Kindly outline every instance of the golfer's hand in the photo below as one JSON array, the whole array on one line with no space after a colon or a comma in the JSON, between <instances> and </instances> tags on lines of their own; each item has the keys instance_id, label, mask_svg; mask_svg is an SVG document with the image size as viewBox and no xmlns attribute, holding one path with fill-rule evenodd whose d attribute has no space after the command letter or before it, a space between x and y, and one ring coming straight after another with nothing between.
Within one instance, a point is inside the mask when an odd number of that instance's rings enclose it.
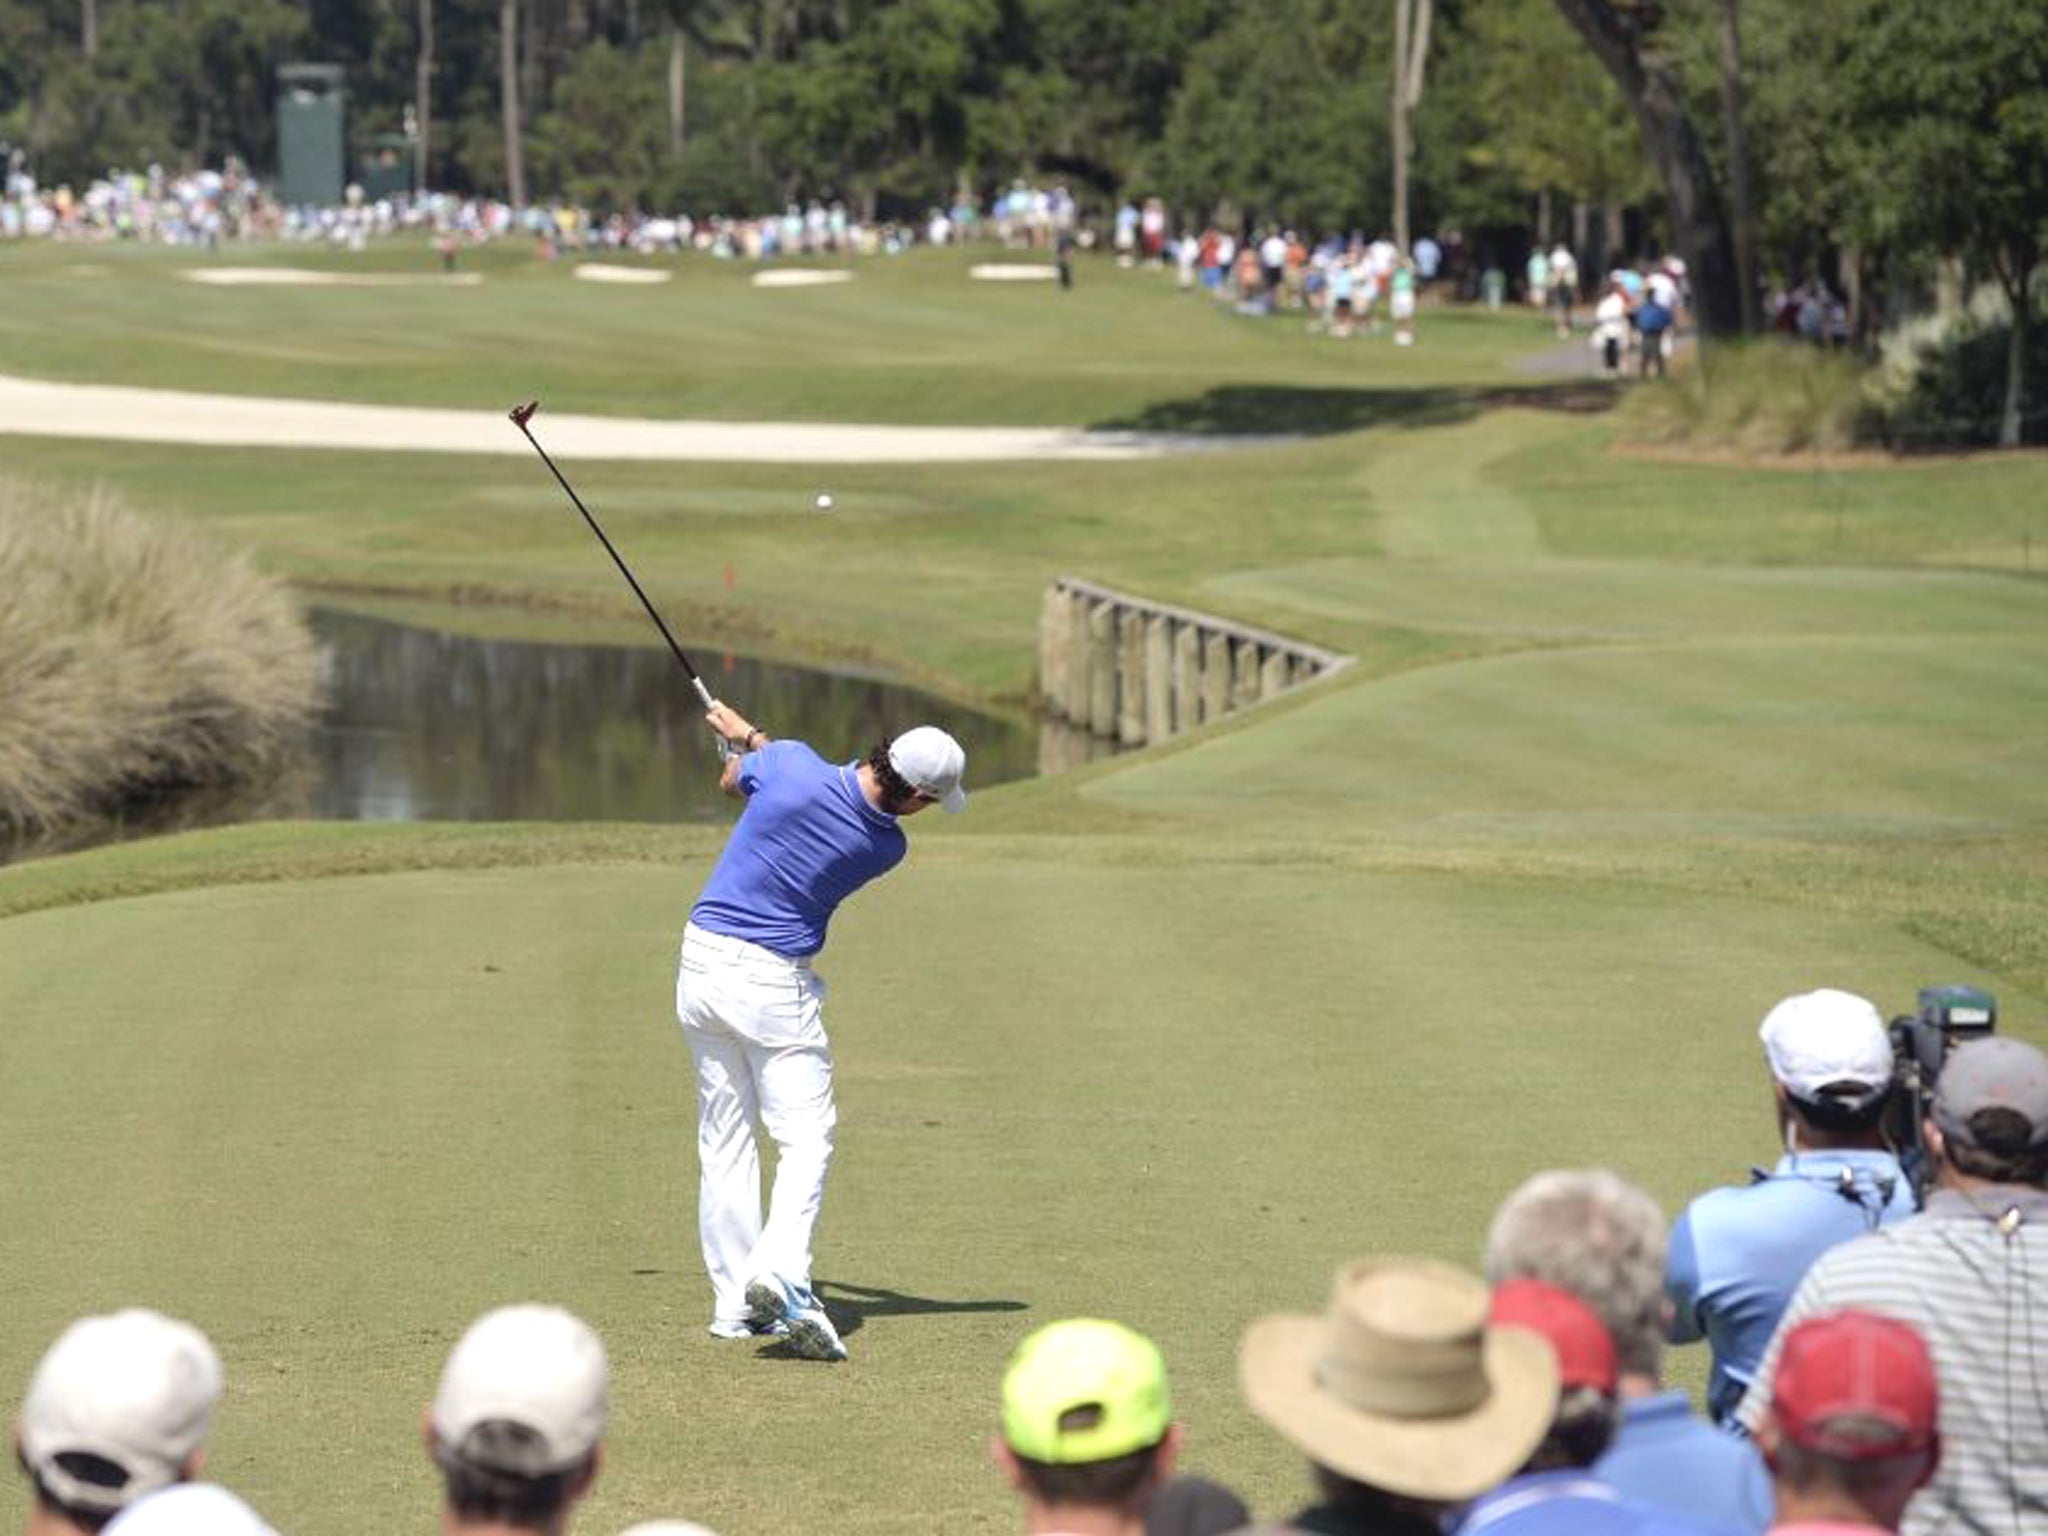
<instances>
[{"instance_id":1,"label":"golfer's hand","mask_svg":"<svg viewBox=\"0 0 2048 1536\"><path fill-rule=\"evenodd\" d=\"M760 734L754 726L730 706L721 702L713 705L706 713L706 722L722 742L745 749L751 741L757 741Z\"/></svg>"}]
</instances>

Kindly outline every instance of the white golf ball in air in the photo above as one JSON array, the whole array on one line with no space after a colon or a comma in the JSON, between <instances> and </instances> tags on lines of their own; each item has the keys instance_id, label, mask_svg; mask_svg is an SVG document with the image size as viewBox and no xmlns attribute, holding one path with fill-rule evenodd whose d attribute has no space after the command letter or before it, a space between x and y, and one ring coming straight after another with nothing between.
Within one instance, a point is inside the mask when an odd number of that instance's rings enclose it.
<instances>
[{"instance_id":1,"label":"white golf ball in air","mask_svg":"<svg viewBox=\"0 0 2048 1536\"><path fill-rule=\"evenodd\" d=\"M834 506L834 499L830 494L820 493L815 499L815 509L821 512L830 512Z\"/></svg>"}]
</instances>

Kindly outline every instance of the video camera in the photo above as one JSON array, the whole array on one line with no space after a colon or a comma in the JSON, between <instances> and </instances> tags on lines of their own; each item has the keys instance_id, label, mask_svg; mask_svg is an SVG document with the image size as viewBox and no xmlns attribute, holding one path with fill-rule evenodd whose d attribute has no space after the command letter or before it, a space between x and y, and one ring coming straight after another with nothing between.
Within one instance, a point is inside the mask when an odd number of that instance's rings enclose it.
<instances>
[{"instance_id":1,"label":"video camera","mask_svg":"<svg viewBox=\"0 0 2048 1536\"><path fill-rule=\"evenodd\" d=\"M1885 1115L1886 1140L1897 1150L1902 1166L1922 1200L1934 1174L1921 1128L1929 1113L1942 1066L1954 1045L1993 1034L1996 1024L1997 1002L1991 993L1967 985L1924 988L1917 995L1918 1013L1893 1018L1889 1030L1895 1061L1895 1087Z\"/></svg>"}]
</instances>

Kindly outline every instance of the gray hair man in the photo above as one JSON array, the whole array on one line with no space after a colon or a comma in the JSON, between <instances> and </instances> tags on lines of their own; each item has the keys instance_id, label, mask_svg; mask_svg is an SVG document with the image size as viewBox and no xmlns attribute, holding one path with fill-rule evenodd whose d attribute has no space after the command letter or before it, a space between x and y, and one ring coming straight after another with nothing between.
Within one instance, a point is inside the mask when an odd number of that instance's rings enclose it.
<instances>
[{"instance_id":1,"label":"gray hair man","mask_svg":"<svg viewBox=\"0 0 2048 1536\"><path fill-rule=\"evenodd\" d=\"M1908 1535L2048 1529L2048 1341L2048 1307L2042 1300L2042 1277L2048 1276L2048 1055L2016 1038L1991 1037L1956 1046L1943 1065L1923 1131L1937 1174L1922 1214L1832 1249L1812 1266L1794 1296L1737 1416L1754 1433L1771 1411L1774 1374L1791 1329L1810 1318L1846 1308L1869 1310L1912 1325L1929 1347L1939 1381L1940 1466L1908 1505L1900 1529Z\"/></svg>"},{"instance_id":2,"label":"gray hair man","mask_svg":"<svg viewBox=\"0 0 2048 1536\"><path fill-rule=\"evenodd\" d=\"M46 1352L32 1377L15 1431L16 1458L35 1489L27 1536L70 1536L101 1531L121 1511L144 1496L195 1477L204 1459L204 1443L223 1384L220 1362L209 1340L194 1326L141 1308L74 1321Z\"/></svg>"},{"instance_id":3,"label":"gray hair man","mask_svg":"<svg viewBox=\"0 0 2048 1536\"><path fill-rule=\"evenodd\" d=\"M1617 1348L1620 1421L1612 1443L1592 1468L1597 1476L1642 1506L1679 1513L1734 1532L1758 1533L1771 1522L1772 1498L1768 1473L1754 1449L1697 1418L1684 1391L1663 1391L1660 1384L1667 1311L1665 1292L1666 1224L1660 1207L1646 1192L1607 1170L1553 1170L1536 1174L1516 1189L1498 1209L1487 1237L1483 1265L1487 1282L1495 1287L1520 1278L1544 1281L1575 1296L1601 1320Z\"/></svg>"},{"instance_id":4,"label":"gray hair man","mask_svg":"<svg viewBox=\"0 0 2048 1536\"><path fill-rule=\"evenodd\" d=\"M562 1536L574 1506L590 1492L598 1473L608 1409L608 1362L601 1342L589 1326L562 1308L529 1304L500 1308L477 1319L452 1351L426 1419L426 1445L445 1482L444 1536L486 1532L531 1532Z\"/></svg>"}]
</instances>

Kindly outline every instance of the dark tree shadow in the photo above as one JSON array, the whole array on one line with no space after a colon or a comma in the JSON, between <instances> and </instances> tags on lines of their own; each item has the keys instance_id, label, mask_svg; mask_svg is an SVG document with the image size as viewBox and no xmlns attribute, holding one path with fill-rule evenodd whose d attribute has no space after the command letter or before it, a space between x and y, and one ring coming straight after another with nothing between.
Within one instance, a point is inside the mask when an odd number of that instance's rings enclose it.
<instances>
[{"instance_id":1,"label":"dark tree shadow","mask_svg":"<svg viewBox=\"0 0 2048 1536\"><path fill-rule=\"evenodd\" d=\"M893 1290L819 1278L812 1281L814 1290L843 1339L858 1333L870 1317L920 1316L962 1313L994 1313L1028 1311L1029 1302L1011 1299L978 1299L950 1300L922 1297ZM762 1358L800 1360L787 1344L779 1341L766 1344L759 1352Z\"/></svg>"},{"instance_id":2,"label":"dark tree shadow","mask_svg":"<svg viewBox=\"0 0 2048 1536\"><path fill-rule=\"evenodd\" d=\"M1426 427L1463 422L1492 407L1509 405L1577 413L1610 409L1618 393L1611 383L1581 379L1512 387L1316 388L1275 385L1223 385L1184 399L1157 402L1132 415L1093 423L1091 430L1178 434L1192 436L1317 436L1341 434L1377 426Z\"/></svg>"}]
</instances>

